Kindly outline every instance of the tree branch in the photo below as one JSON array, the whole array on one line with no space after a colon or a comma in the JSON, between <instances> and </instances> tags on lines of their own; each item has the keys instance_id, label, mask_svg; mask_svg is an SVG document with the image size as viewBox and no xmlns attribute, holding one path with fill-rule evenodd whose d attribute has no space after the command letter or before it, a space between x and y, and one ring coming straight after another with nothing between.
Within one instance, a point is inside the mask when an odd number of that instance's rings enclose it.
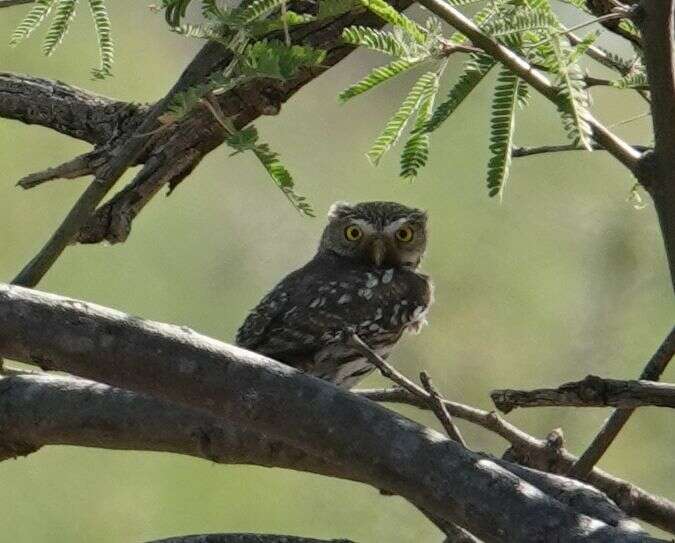
<instances>
[{"instance_id":1,"label":"tree branch","mask_svg":"<svg viewBox=\"0 0 675 543\"><path fill-rule=\"evenodd\" d=\"M59 370L195 408L278 439L351 470L351 478L399 494L427 512L464 527L485 541L541 541L542 534L567 541L571 533L578 541L651 541L643 535L582 515L518 477L488 457L471 452L435 432L343 390L257 354L197 334L187 329L139 319L106 308L12 286L1 286L0 291L0 356L40 365L45 369Z\"/></svg>"},{"instance_id":2,"label":"tree branch","mask_svg":"<svg viewBox=\"0 0 675 543\"><path fill-rule=\"evenodd\" d=\"M673 12L675 4L673 0L645 0L640 3L643 13L638 22L643 37L644 49L644 59L651 93L655 148L654 153L647 156L642 162L638 178L652 196L658 216L670 269L672 285L675 290L675 99L675 61L673 53Z\"/></svg>"},{"instance_id":3,"label":"tree branch","mask_svg":"<svg viewBox=\"0 0 675 543\"><path fill-rule=\"evenodd\" d=\"M617 436L632 414L635 409L616 409L605 422L602 428L593 441L569 471L570 476L583 479L587 476ZM645 367L640 376L640 380L657 381L675 354L675 327L673 327Z\"/></svg>"},{"instance_id":4,"label":"tree branch","mask_svg":"<svg viewBox=\"0 0 675 543\"><path fill-rule=\"evenodd\" d=\"M643 406L655 406L675 408L675 385L658 383L649 381L630 381L610 379L604 379L590 374L584 380L566 383L555 389L537 389L529 391L524 390L502 389L492 391L490 395L497 408L505 413L519 407L561 406L594 407L612 406L623 408L635 408Z\"/></svg>"},{"instance_id":5,"label":"tree branch","mask_svg":"<svg viewBox=\"0 0 675 543\"><path fill-rule=\"evenodd\" d=\"M146 106L114 100L56 81L30 76L4 72L0 72L0 117L17 120L26 124L35 124L55 130L66 135L98 145L106 143L118 133L125 132L133 129L147 110Z\"/></svg>"},{"instance_id":6,"label":"tree branch","mask_svg":"<svg viewBox=\"0 0 675 543\"><path fill-rule=\"evenodd\" d=\"M531 147L517 147L513 148L511 157L517 158L543 154L574 151L587 151L587 149L576 144L571 144L554 145ZM635 150L642 153L651 150L650 147L639 145L631 145ZM592 147L596 150L606 150L605 148L595 143Z\"/></svg>"}]
</instances>

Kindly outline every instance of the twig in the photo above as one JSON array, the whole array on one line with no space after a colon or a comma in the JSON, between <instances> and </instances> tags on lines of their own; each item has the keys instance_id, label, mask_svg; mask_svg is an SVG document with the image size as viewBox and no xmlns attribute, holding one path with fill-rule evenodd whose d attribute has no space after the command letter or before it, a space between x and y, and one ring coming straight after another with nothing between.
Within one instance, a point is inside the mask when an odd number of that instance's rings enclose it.
<instances>
[{"instance_id":1,"label":"twig","mask_svg":"<svg viewBox=\"0 0 675 543\"><path fill-rule=\"evenodd\" d=\"M27 175L18 181L16 185L25 189L29 189L51 180L58 179L72 179L95 173L96 168L100 165L100 161L105 159L101 151L100 149L85 153L74 158L57 166Z\"/></svg>"},{"instance_id":2,"label":"twig","mask_svg":"<svg viewBox=\"0 0 675 543\"><path fill-rule=\"evenodd\" d=\"M569 476L581 479L585 479L612 443L635 410L631 409L616 409L605 422L602 428L589 446L569 470ZM675 326L668 335L646 365L640 376L640 380L658 381L669 362L675 354Z\"/></svg>"},{"instance_id":3,"label":"twig","mask_svg":"<svg viewBox=\"0 0 675 543\"><path fill-rule=\"evenodd\" d=\"M433 411L436 416L441 422L449 437L466 447L466 444L459 430L454 423L451 416L448 412L442 398L433 384L427 372L423 371L420 374L420 380L423 386L430 396L432 400L430 404Z\"/></svg>"},{"instance_id":4,"label":"twig","mask_svg":"<svg viewBox=\"0 0 675 543\"><path fill-rule=\"evenodd\" d=\"M518 158L542 154L573 151L587 151L586 148L573 143L569 144L554 145L531 147L517 147L513 148L511 157ZM643 153L652 149L650 147L642 145L633 145L632 147L637 151ZM593 149L598 150L607 150L596 143L593 144Z\"/></svg>"},{"instance_id":5,"label":"twig","mask_svg":"<svg viewBox=\"0 0 675 543\"><path fill-rule=\"evenodd\" d=\"M501 389L492 391L490 395L497 408L506 414L517 407L524 408L546 406L560 406L593 407L611 406L623 408L635 408L643 406L655 406L675 408L675 385L645 381L632 381L609 379L604 379L597 376L590 375L580 381L566 383L555 389L546 388L527 391L528 390Z\"/></svg>"}]
</instances>

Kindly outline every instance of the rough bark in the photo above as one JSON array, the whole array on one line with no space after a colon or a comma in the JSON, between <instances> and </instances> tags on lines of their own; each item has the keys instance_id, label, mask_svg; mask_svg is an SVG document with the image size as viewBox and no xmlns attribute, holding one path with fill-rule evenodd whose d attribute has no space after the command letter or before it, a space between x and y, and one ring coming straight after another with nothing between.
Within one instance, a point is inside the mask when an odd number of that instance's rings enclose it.
<instances>
[{"instance_id":1,"label":"rough bark","mask_svg":"<svg viewBox=\"0 0 675 543\"><path fill-rule=\"evenodd\" d=\"M438 433L350 393L257 354L200 335L188 329L139 319L107 308L13 286L1 286L0 291L0 356L39 365L46 369L68 371L76 375L192 407L282 440L351 470L352 478L403 496L418 507L442 519L457 523L485 541L540 541L552 537L560 541L655 541L651 538L580 514L512 473L491 458L467 450Z\"/></svg>"},{"instance_id":2,"label":"rough bark","mask_svg":"<svg viewBox=\"0 0 675 543\"><path fill-rule=\"evenodd\" d=\"M498 389L491 392L491 397L497 408L506 414L517 407L561 406L594 407L612 406L623 408L634 408L642 406L655 406L675 408L675 385L648 381L604 379L597 376L590 375L580 381L566 383L554 389L546 388L531 390Z\"/></svg>"},{"instance_id":3,"label":"rough bark","mask_svg":"<svg viewBox=\"0 0 675 543\"><path fill-rule=\"evenodd\" d=\"M26 124L46 127L77 139L83 140L96 145L104 144L119 134L134 129L140 118L146 111L148 107L107 98L57 81L37 77L4 72L0 72L0 117L16 120Z\"/></svg>"}]
</instances>

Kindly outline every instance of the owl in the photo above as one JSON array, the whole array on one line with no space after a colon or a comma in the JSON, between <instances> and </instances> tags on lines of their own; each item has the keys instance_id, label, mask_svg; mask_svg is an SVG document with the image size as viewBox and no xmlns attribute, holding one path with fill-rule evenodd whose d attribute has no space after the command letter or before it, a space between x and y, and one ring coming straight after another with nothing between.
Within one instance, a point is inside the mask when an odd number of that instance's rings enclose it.
<instances>
[{"instance_id":1,"label":"owl","mask_svg":"<svg viewBox=\"0 0 675 543\"><path fill-rule=\"evenodd\" d=\"M328 212L328 223L322 234L316 254L307 264L288 275L271 290L250 313L237 333L236 343L240 346L267 356L344 388L351 388L375 368L362 355L347 344L344 337L346 329L356 334L379 355L386 358L405 331L419 332L432 301L432 285L429 277L417 271L427 245L427 215L424 211L392 202L377 201L354 204L335 202Z\"/></svg>"}]
</instances>

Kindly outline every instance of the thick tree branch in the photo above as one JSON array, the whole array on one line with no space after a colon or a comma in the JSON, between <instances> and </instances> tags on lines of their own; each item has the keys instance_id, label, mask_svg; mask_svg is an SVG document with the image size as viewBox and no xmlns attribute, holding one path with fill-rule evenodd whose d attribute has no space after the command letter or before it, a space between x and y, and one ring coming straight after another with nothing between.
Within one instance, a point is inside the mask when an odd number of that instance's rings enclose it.
<instances>
[{"instance_id":1,"label":"thick tree branch","mask_svg":"<svg viewBox=\"0 0 675 543\"><path fill-rule=\"evenodd\" d=\"M675 408L675 385L646 381L630 381L610 379L605 379L591 375L580 381L566 383L555 389L546 388L542 389L528 390L501 389L492 391L490 395L497 408L506 414L516 408L550 406L602 407L609 406L624 408L635 408L643 406L655 406Z\"/></svg>"},{"instance_id":2,"label":"thick tree branch","mask_svg":"<svg viewBox=\"0 0 675 543\"><path fill-rule=\"evenodd\" d=\"M655 148L654 153L646 156L638 170L638 178L652 196L659 219L671 275L672 286L675 290L675 88L675 61L673 53L673 12L675 3L671 0L645 0L641 2L643 14L638 21L644 42L644 59L651 93Z\"/></svg>"},{"instance_id":3,"label":"thick tree branch","mask_svg":"<svg viewBox=\"0 0 675 543\"><path fill-rule=\"evenodd\" d=\"M318 458L298 448L229 421L224 421L206 413L162 400L78 378L50 375L21 374L0 379L0 460L31 453L46 445L69 445L128 450L148 450L185 454L219 463L246 464L293 469L335 477L350 478L350 468ZM596 489L578 481L522 468L503 461L497 461L505 468L579 512L595 517L613 526L621 526L628 531L639 531L639 526ZM446 533L455 528L440 519L433 519ZM472 536L455 531L455 536L476 543Z\"/></svg>"},{"instance_id":4,"label":"thick tree branch","mask_svg":"<svg viewBox=\"0 0 675 543\"><path fill-rule=\"evenodd\" d=\"M36 77L4 72L0 72L0 117L17 120L27 124L35 124L49 128L75 138L97 145L106 143L116 135L134 129L147 107L111 99L56 81Z\"/></svg>"},{"instance_id":5,"label":"thick tree branch","mask_svg":"<svg viewBox=\"0 0 675 543\"><path fill-rule=\"evenodd\" d=\"M0 356L40 365L45 369L61 370L198 409L285 441L323 459L351 468L353 479L395 492L429 513L464 527L485 541L541 541L543 534L564 541L649 541L645 536L582 515L518 477L488 457L474 453L443 436L354 395L257 354L197 334L187 329L138 319L113 310L13 286L1 286L0 291Z\"/></svg>"},{"instance_id":6,"label":"thick tree branch","mask_svg":"<svg viewBox=\"0 0 675 543\"><path fill-rule=\"evenodd\" d=\"M616 409L605 422L602 428L588 447L570 470L569 475L573 477L584 479L588 475L611 444L633 413L634 409ZM640 376L640 380L658 381L663 372L675 354L675 328L674 326L646 365Z\"/></svg>"},{"instance_id":7,"label":"thick tree branch","mask_svg":"<svg viewBox=\"0 0 675 543\"><path fill-rule=\"evenodd\" d=\"M537 439L505 420L494 412L490 412L455 402L445 400L444 403L451 416L471 422L495 433L511 444L509 459L540 470L561 474L566 474L578 459L562 447L562 440L553 441ZM664 498L653 495L636 485L594 468L587 479L595 487L603 491L628 514L639 518L671 533L675 533L675 504ZM410 392L400 389L356 390L358 394L375 401L410 404L423 409L429 409L428 403Z\"/></svg>"}]
</instances>

